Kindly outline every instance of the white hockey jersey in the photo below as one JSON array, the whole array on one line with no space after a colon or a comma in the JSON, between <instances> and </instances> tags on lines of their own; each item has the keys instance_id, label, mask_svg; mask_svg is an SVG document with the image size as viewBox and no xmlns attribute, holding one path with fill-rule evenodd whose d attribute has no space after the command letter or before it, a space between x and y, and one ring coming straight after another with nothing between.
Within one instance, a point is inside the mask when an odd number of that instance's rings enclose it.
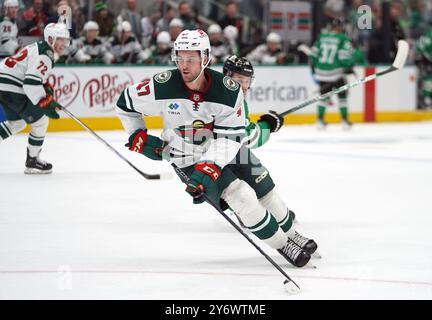
<instances>
[{"instance_id":1,"label":"white hockey jersey","mask_svg":"<svg viewBox=\"0 0 432 320\"><path fill-rule=\"evenodd\" d=\"M19 47L17 36L18 32L18 28L16 24L15 20L11 19L7 17L1 17L0 20L0 57L3 57L13 55Z\"/></svg>"},{"instance_id":2,"label":"white hockey jersey","mask_svg":"<svg viewBox=\"0 0 432 320\"><path fill-rule=\"evenodd\" d=\"M131 135L135 130L146 128L145 123L142 116L162 116L163 122L162 140L168 142L168 147L165 151L176 165L182 168L201 161L212 161L222 168L235 158L245 134L245 114L242 91L238 83L218 72L207 68L204 72L208 82L207 86L203 92L190 91L185 85L178 69L171 70L157 74L152 79L131 86L123 91L117 103L118 114L126 131Z\"/></svg>"},{"instance_id":3,"label":"white hockey jersey","mask_svg":"<svg viewBox=\"0 0 432 320\"><path fill-rule=\"evenodd\" d=\"M54 54L50 46L44 41L40 41L22 48L16 55L3 59L0 63L0 91L6 91L21 94L25 94L35 106L41 99L46 96L46 92L43 86L52 70L54 61Z\"/></svg>"}]
</instances>

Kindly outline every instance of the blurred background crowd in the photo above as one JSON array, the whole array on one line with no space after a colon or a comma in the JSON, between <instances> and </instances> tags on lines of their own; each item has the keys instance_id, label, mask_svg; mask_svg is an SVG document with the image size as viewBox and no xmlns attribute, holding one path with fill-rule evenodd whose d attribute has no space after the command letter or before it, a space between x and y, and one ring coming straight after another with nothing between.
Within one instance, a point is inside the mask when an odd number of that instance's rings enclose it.
<instances>
[{"instance_id":1,"label":"blurred background crowd","mask_svg":"<svg viewBox=\"0 0 432 320\"><path fill-rule=\"evenodd\" d=\"M153 0L140 1L134 0L108 0L104 1L74 0L18 0L19 10L16 15L18 34L27 42L31 41L28 37L41 37L45 24L58 21L58 6L67 5L72 9L72 25L71 34L74 40L67 56L63 57L63 63L123 63L170 64L169 54L171 43L182 30L199 28L207 31L211 39L214 62L221 63L227 55L234 53L243 56L249 55L255 63L275 63L279 64L304 63L306 57L296 50L300 42L297 38L283 41L279 35L271 32L266 24L268 12L267 8L269 0L230 0L226 1L206 0L173 1ZM390 1L390 30L383 30L383 0L317 0L312 2L313 11L318 7L319 13L314 15L312 22L313 27L312 32L319 33L319 29L326 27L326 20L341 16L346 18L346 33L364 54L365 62L376 63L389 62L382 47L384 38L397 39L407 39L412 43L428 30L432 24L432 1L424 0L408 0ZM371 7L372 29L358 30L356 20L359 14L357 9L364 4ZM79 50L87 45L97 43L96 47ZM313 36L309 44L313 42Z\"/></svg>"},{"instance_id":2,"label":"blurred background crowd","mask_svg":"<svg viewBox=\"0 0 432 320\"><path fill-rule=\"evenodd\" d=\"M321 31L335 18L344 17L344 30L362 56L357 62L375 64L392 62L397 48L397 40L406 39L412 48L408 63L424 60L423 53L418 52L418 41L432 29L432 0L314 0L308 1L310 8L308 25L310 37L303 39L288 36L272 30L272 14L270 4L276 2L268 0L192 0L185 1L138 0L2 0L2 21L9 20L16 23L18 43L22 46L41 38L46 24L59 21L59 7L66 5L70 7L72 20L71 29L72 42L64 56L60 57L59 63L68 64L121 64L128 63L148 65L160 64L167 65L173 64L170 58L172 43L183 29L204 29L209 35L212 47L212 63L220 64L231 54L246 56L255 64L296 64L308 62L308 57L304 52L297 50L300 44L312 45ZM368 5L371 28L358 28L359 8L364 5ZM18 2L17 10L8 9L4 3ZM0 49L0 56L9 55ZM0 34L0 46L3 39Z\"/></svg>"}]
</instances>

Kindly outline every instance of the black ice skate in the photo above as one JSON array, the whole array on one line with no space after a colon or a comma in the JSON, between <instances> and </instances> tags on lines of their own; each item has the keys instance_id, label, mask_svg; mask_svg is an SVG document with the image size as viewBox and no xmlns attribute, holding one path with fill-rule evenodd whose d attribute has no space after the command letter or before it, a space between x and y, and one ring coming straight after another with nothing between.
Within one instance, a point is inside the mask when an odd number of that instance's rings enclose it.
<instances>
[{"instance_id":1,"label":"black ice skate","mask_svg":"<svg viewBox=\"0 0 432 320\"><path fill-rule=\"evenodd\" d=\"M309 261L311 257L310 254L305 251L297 245L290 239L288 239L287 244L282 248L277 250L285 259L293 265L297 267L302 267L306 265Z\"/></svg>"},{"instance_id":2,"label":"black ice skate","mask_svg":"<svg viewBox=\"0 0 432 320\"><path fill-rule=\"evenodd\" d=\"M318 247L316 243L313 239L310 239L301 235L296 231L295 232L293 238L292 236L292 241L309 254L311 255L314 254Z\"/></svg>"},{"instance_id":3,"label":"black ice skate","mask_svg":"<svg viewBox=\"0 0 432 320\"><path fill-rule=\"evenodd\" d=\"M27 157L26 162L25 164L26 168L24 172L26 174L48 174L52 173L52 164L48 163L47 162L40 159L39 156L34 157L30 157L28 148L27 150Z\"/></svg>"}]
</instances>

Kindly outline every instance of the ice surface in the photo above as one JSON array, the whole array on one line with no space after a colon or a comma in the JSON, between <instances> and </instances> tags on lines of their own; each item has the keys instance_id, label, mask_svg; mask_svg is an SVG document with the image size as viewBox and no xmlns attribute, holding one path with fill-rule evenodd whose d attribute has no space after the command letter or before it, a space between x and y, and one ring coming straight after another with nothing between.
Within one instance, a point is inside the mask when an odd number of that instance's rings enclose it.
<instances>
[{"instance_id":1,"label":"ice surface","mask_svg":"<svg viewBox=\"0 0 432 320\"><path fill-rule=\"evenodd\" d=\"M283 290L283 277L209 205L194 205L177 178L161 181L147 181L88 133L48 133L42 157L54 164L54 174L45 176L23 175L27 135L22 134L3 142L0 146L0 299L277 299L432 299L432 123L355 125L352 131L344 132L339 125L332 125L323 133L310 126L287 126L272 136L271 142L255 152L269 170L287 204L296 212L299 221L298 230L318 242L322 259L313 261L317 269L296 269L290 266L273 250L263 247L303 289L299 295L290 296ZM153 162L140 155L129 152L123 146L127 137L123 131L98 132L143 170L150 173L172 171L167 163Z\"/></svg>"}]
</instances>

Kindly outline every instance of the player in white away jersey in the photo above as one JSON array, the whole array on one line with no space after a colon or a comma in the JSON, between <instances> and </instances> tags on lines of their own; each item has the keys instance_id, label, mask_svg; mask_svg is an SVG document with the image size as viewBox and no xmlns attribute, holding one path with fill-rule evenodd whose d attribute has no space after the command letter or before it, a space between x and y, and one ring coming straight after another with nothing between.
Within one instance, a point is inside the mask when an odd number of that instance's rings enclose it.
<instances>
[{"instance_id":1,"label":"player in white away jersey","mask_svg":"<svg viewBox=\"0 0 432 320\"><path fill-rule=\"evenodd\" d=\"M7 121L0 122L0 142L5 139L21 131L29 124L31 128L28 141L26 165L25 173L51 173L52 165L39 158L50 118L58 119L59 115L56 111L60 106L53 98L53 88L48 84L47 79L54 65L55 56L61 55L69 43L69 32L65 24L59 23L50 23L44 29L44 41L40 41L27 46L22 49L15 55L0 61L0 102L4 109Z\"/></svg>"},{"instance_id":2,"label":"player in white away jersey","mask_svg":"<svg viewBox=\"0 0 432 320\"><path fill-rule=\"evenodd\" d=\"M311 257L289 237L295 233L294 226L286 231L282 230L274 216L261 205L253 189L244 181L239 178L226 166L236 159L241 146L245 133L245 114L243 93L238 83L231 78L209 68L210 44L207 34L201 30L184 30L177 38L174 44L172 57L178 68L160 73L148 80L131 86L123 91L117 103L117 111L125 129L130 135L127 145L132 151L141 153L153 160L161 160L167 157L180 168L188 177L186 190L193 198L196 204L204 201L202 194L205 193L214 203L219 204L222 198L241 219L246 228L263 241L283 255L289 262L298 267L304 267ZM163 122L162 139L148 133L142 116L162 116Z\"/></svg>"},{"instance_id":3,"label":"player in white away jersey","mask_svg":"<svg viewBox=\"0 0 432 320\"><path fill-rule=\"evenodd\" d=\"M18 28L15 20L19 9L19 5L18 0L6 0L3 5L4 11L4 15L0 19L0 59L14 54L16 53L19 47L18 40L17 41Z\"/></svg>"}]
</instances>

